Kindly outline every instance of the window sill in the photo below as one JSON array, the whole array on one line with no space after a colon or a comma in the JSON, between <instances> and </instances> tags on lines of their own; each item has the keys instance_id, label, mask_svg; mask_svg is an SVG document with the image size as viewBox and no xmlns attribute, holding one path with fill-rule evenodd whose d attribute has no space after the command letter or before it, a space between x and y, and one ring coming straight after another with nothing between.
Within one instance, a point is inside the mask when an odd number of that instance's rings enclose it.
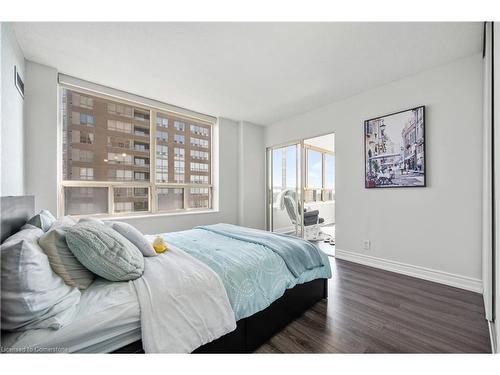
<instances>
[{"instance_id":1,"label":"window sill","mask_svg":"<svg viewBox=\"0 0 500 375\"><path fill-rule=\"evenodd\" d=\"M207 210L197 210L179 211L173 212L151 213L138 213L136 214L132 213L130 214L102 215L97 214L93 215L69 215L74 218L78 219L86 217L90 217L106 221L134 219L141 219L161 217L179 216L192 215L199 215L219 213L220 211L217 209L209 209Z\"/></svg>"}]
</instances>

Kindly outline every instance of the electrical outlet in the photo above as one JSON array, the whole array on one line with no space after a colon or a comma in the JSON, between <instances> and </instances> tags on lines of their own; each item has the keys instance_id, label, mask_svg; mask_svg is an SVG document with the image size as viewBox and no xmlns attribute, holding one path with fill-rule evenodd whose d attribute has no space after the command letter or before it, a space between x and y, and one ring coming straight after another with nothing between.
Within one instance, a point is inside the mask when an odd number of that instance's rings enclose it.
<instances>
[{"instance_id":1,"label":"electrical outlet","mask_svg":"<svg viewBox=\"0 0 500 375\"><path fill-rule=\"evenodd\" d=\"M366 251L370 250L371 245L370 240L364 240L363 243L363 249Z\"/></svg>"}]
</instances>

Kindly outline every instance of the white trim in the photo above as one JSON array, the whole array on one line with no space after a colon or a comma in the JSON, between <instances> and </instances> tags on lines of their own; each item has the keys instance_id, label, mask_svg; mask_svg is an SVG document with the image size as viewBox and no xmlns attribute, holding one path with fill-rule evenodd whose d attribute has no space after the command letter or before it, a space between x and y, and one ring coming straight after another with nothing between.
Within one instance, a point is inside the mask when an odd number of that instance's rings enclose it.
<instances>
[{"instance_id":1,"label":"white trim","mask_svg":"<svg viewBox=\"0 0 500 375\"><path fill-rule=\"evenodd\" d=\"M441 271L384 259L344 250L336 249L336 258L345 260L385 270L410 276L438 283L443 284L478 293L482 293L483 289L482 280L459 275Z\"/></svg>"},{"instance_id":2,"label":"white trim","mask_svg":"<svg viewBox=\"0 0 500 375\"><path fill-rule=\"evenodd\" d=\"M491 349L492 353L498 353L498 350L496 340L496 327L494 323L488 320L488 326L489 330L490 340Z\"/></svg>"},{"instance_id":3,"label":"white trim","mask_svg":"<svg viewBox=\"0 0 500 375\"><path fill-rule=\"evenodd\" d=\"M98 214L90 215L70 215L74 218L88 217L92 217L97 218L104 221L111 220L118 220L139 219L155 217L174 216L192 215L194 214L199 215L219 213L221 211L214 209L195 209L187 210L179 209L178 211L174 211L150 213L133 213L122 215L124 214L108 215L102 215Z\"/></svg>"}]
</instances>

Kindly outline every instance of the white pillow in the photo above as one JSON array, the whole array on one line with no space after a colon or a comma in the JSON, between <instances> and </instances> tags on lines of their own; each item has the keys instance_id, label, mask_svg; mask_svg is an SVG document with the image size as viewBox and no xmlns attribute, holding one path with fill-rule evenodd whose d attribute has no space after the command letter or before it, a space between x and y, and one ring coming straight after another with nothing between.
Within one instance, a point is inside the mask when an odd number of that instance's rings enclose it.
<instances>
[{"instance_id":1,"label":"white pillow","mask_svg":"<svg viewBox=\"0 0 500 375\"><path fill-rule=\"evenodd\" d=\"M140 250L144 257L150 257L158 255L151 244L146 239L144 235L137 229L131 225L127 223L123 222L112 222L111 228L116 231L126 238Z\"/></svg>"},{"instance_id":2,"label":"white pillow","mask_svg":"<svg viewBox=\"0 0 500 375\"><path fill-rule=\"evenodd\" d=\"M3 330L23 330L43 328L58 329L72 322L76 312L76 306L80 299L81 294L78 289L65 284L63 280L52 271L47 257L36 241L45 233L39 228L23 229L6 240L0 247L1 259L1 324Z\"/></svg>"},{"instance_id":3,"label":"white pillow","mask_svg":"<svg viewBox=\"0 0 500 375\"><path fill-rule=\"evenodd\" d=\"M40 213L39 213L28 220L27 224L33 225L41 229L45 232L48 231L51 226L56 220L56 219L49 210L41 210ZM25 227L20 228L25 230Z\"/></svg>"}]
</instances>

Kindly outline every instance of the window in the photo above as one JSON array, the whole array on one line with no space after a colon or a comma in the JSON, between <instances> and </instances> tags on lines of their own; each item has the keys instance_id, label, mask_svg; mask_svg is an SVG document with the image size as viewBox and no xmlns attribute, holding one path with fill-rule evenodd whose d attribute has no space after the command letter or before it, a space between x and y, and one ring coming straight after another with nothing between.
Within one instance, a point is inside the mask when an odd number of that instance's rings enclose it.
<instances>
[{"instance_id":1,"label":"window","mask_svg":"<svg viewBox=\"0 0 500 375\"><path fill-rule=\"evenodd\" d=\"M82 150L75 148L72 149L72 154L71 159L72 161L89 162L93 162L94 158L94 155L92 151L84 150Z\"/></svg>"},{"instance_id":2,"label":"window","mask_svg":"<svg viewBox=\"0 0 500 375\"><path fill-rule=\"evenodd\" d=\"M145 180L149 177L147 173L143 172L135 172L134 175L134 179L137 180L143 181Z\"/></svg>"},{"instance_id":3,"label":"window","mask_svg":"<svg viewBox=\"0 0 500 375\"><path fill-rule=\"evenodd\" d=\"M208 184L208 176L196 175L191 175L191 183L200 184Z\"/></svg>"},{"instance_id":4,"label":"window","mask_svg":"<svg viewBox=\"0 0 500 375\"><path fill-rule=\"evenodd\" d=\"M93 168L83 167L72 167L72 175L75 180L93 180L94 178L94 172Z\"/></svg>"},{"instance_id":5,"label":"window","mask_svg":"<svg viewBox=\"0 0 500 375\"><path fill-rule=\"evenodd\" d=\"M94 125L94 119L93 115L89 115L84 113L73 111L71 115L72 120L72 124L77 125L84 125L89 127L93 127Z\"/></svg>"},{"instance_id":6,"label":"window","mask_svg":"<svg viewBox=\"0 0 500 375\"><path fill-rule=\"evenodd\" d=\"M185 162L183 161L175 160L174 163L174 182L179 183L183 183L185 180Z\"/></svg>"},{"instance_id":7,"label":"window","mask_svg":"<svg viewBox=\"0 0 500 375\"><path fill-rule=\"evenodd\" d=\"M148 167L149 165L149 159L142 158L136 157L134 159L134 164L137 166Z\"/></svg>"},{"instance_id":8,"label":"window","mask_svg":"<svg viewBox=\"0 0 500 375\"><path fill-rule=\"evenodd\" d=\"M185 123L178 121L174 121L174 126L175 130L183 132L185 131Z\"/></svg>"},{"instance_id":9,"label":"window","mask_svg":"<svg viewBox=\"0 0 500 375\"><path fill-rule=\"evenodd\" d=\"M168 160L166 159L161 159L157 158L156 161L156 176L157 182L167 182L168 180Z\"/></svg>"},{"instance_id":10,"label":"window","mask_svg":"<svg viewBox=\"0 0 500 375\"><path fill-rule=\"evenodd\" d=\"M115 188L113 197L114 203L114 213L122 213L141 212L148 211L149 203L149 188L140 188L126 187L124 188Z\"/></svg>"},{"instance_id":11,"label":"window","mask_svg":"<svg viewBox=\"0 0 500 375\"><path fill-rule=\"evenodd\" d=\"M132 131L132 125L130 122L126 122L108 119L107 124L108 130L117 131L127 133L131 133Z\"/></svg>"},{"instance_id":12,"label":"window","mask_svg":"<svg viewBox=\"0 0 500 375\"><path fill-rule=\"evenodd\" d=\"M149 143L140 142L134 141L134 149L135 151L148 152L149 150Z\"/></svg>"},{"instance_id":13,"label":"window","mask_svg":"<svg viewBox=\"0 0 500 375\"><path fill-rule=\"evenodd\" d=\"M91 109L93 108L93 99L90 97L73 92L72 95L71 100L71 104L76 107L86 108Z\"/></svg>"},{"instance_id":14,"label":"window","mask_svg":"<svg viewBox=\"0 0 500 375\"><path fill-rule=\"evenodd\" d=\"M108 187L63 187L64 197L64 201L65 213L68 215L77 215L100 214L108 213Z\"/></svg>"},{"instance_id":15,"label":"window","mask_svg":"<svg viewBox=\"0 0 500 375\"><path fill-rule=\"evenodd\" d=\"M182 135L175 134L174 137L174 143L183 144L185 143L185 137L186 136Z\"/></svg>"},{"instance_id":16,"label":"window","mask_svg":"<svg viewBox=\"0 0 500 375\"><path fill-rule=\"evenodd\" d=\"M158 131L157 129L156 135L156 139L160 141L167 142L168 140L168 133L164 131Z\"/></svg>"},{"instance_id":17,"label":"window","mask_svg":"<svg viewBox=\"0 0 500 375\"><path fill-rule=\"evenodd\" d=\"M132 117L132 107L126 106L122 104L110 102L111 103L107 103L107 109L109 114L113 114L115 115L128 117Z\"/></svg>"},{"instance_id":18,"label":"window","mask_svg":"<svg viewBox=\"0 0 500 375\"><path fill-rule=\"evenodd\" d=\"M183 148L176 148L178 147L174 148L174 160L185 160L185 149Z\"/></svg>"},{"instance_id":19,"label":"window","mask_svg":"<svg viewBox=\"0 0 500 375\"><path fill-rule=\"evenodd\" d=\"M192 137L191 138L190 142L191 146L196 147L208 148L208 140L201 139Z\"/></svg>"},{"instance_id":20,"label":"window","mask_svg":"<svg viewBox=\"0 0 500 375\"><path fill-rule=\"evenodd\" d=\"M324 169L325 171L324 176L324 180L323 201L330 201L335 199L334 195L335 193L335 156L330 154L324 154Z\"/></svg>"},{"instance_id":21,"label":"window","mask_svg":"<svg viewBox=\"0 0 500 375\"><path fill-rule=\"evenodd\" d=\"M167 211L180 210L184 208L184 189L174 188L170 188L160 187L157 192L158 200L158 211L163 212Z\"/></svg>"},{"instance_id":22,"label":"window","mask_svg":"<svg viewBox=\"0 0 500 375\"><path fill-rule=\"evenodd\" d=\"M322 188L322 154L319 152L311 150L308 150L307 155L308 155L307 160L308 160L307 165L307 188Z\"/></svg>"},{"instance_id":23,"label":"window","mask_svg":"<svg viewBox=\"0 0 500 375\"><path fill-rule=\"evenodd\" d=\"M192 134L200 135L208 137L209 135L209 128L195 125L190 125L190 130Z\"/></svg>"},{"instance_id":24,"label":"window","mask_svg":"<svg viewBox=\"0 0 500 375\"><path fill-rule=\"evenodd\" d=\"M149 137L149 129L146 129L142 127L135 126L134 129L134 135L145 136L145 137Z\"/></svg>"},{"instance_id":25,"label":"window","mask_svg":"<svg viewBox=\"0 0 500 375\"><path fill-rule=\"evenodd\" d=\"M121 153L116 153L108 152L107 157L108 158L103 160L109 165L110 164L124 164L131 165L132 163L132 156L131 154Z\"/></svg>"},{"instance_id":26,"label":"window","mask_svg":"<svg viewBox=\"0 0 500 375\"><path fill-rule=\"evenodd\" d=\"M209 208L210 202L209 189L207 188L190 188L189 191L188 203L190 208Z\"/></svg>"},{"instance_id":27,"label":"window","mask_svg":"<svg viewBox=\"0 0 500 375\"><path fill-rule=\"evenodd\" d=\"M157 145L157 157L166 158L168 155L168 146L164 145Z\"/></svg>"},{"instance_id":28,"label":"window","mask_svg":"<svg viewBox=\"0 0 500 375\"><path fill-rule=\"evenodd\" d=\"M156 123L157 127L164 128L168 128L168 119L165 115L157 114L156 121Z\"/></svg>"},{"instance_id":29,"label":"window","mask_svg":"<svg viewBox=\"0 0 500 375\"><path fill-rule=\"evenodd\" d=\"M93 144L94 142L94 134L92 133L88 133L82 132L78 130L73 130L71 133L72 143Z\"/></svg>"},{"instance_id":30,"label":"window","mask_svg":"<svg viewBox=\"0 0 500 375\"><path fill-rule=\"evenodd\" d=\"M108 171L108 176L110 180L125 181L132 181L133 175L131 170L116 169L114 170L112 169Z\"/></svg>"},{"instance_id":31,"label":"window","mask_svg":"<svg viewBox=\"0 0 500 375\"><path fill-rule=\"evenodd\" d=\"M60 107L63 132L62 205L64 215L94 215L132 214L136 212L156 213L197 209L207 209L212 207L211 123L186 118L186 122L179 120L179 115L121 101L101 95L89 95L63 87Z\"/></svg>"},{"instance_id":32,"label":"window","mask_svg":"<svg viewBox=\"0 0 500 375\"><path fill-rule=\"evenodd\" d=\"M334 200L335 188L335 155L331 152L310 146L306 146L306 155L307 159L306 166L306 179L305 202L324 201Z\"/></svg>"},{"instance_id":33,"label":"window","mask_svg":"<svg viewBox=\"0 0 500 375\"><path fill-rule=\"evenodd\" d=\"M208 172L208 164L203 163L191 162L190 165L190 170L193 172Z\"/></svg>"},{"instance_id":34,"label":"window","mask_svg":"<svg viewBox=\"0 0 500 375\"><path fill-rule=\"evenodd\" d=\"M135 108L133 110L134 114L134 118L138 120L145 121L149 121L150 117L150 115L149 111L148 111Z\"/></svg>"},{"instance_id":35,"label":"window","mask_svg":"<svg viewBox=\"0 0 500 375\"><path fill-rule=\"evenodd\" d=\"M191 150L190 152L192 160L193 159L208 160L208 152L195 150Z\"/></svg>"}]
</instances>

